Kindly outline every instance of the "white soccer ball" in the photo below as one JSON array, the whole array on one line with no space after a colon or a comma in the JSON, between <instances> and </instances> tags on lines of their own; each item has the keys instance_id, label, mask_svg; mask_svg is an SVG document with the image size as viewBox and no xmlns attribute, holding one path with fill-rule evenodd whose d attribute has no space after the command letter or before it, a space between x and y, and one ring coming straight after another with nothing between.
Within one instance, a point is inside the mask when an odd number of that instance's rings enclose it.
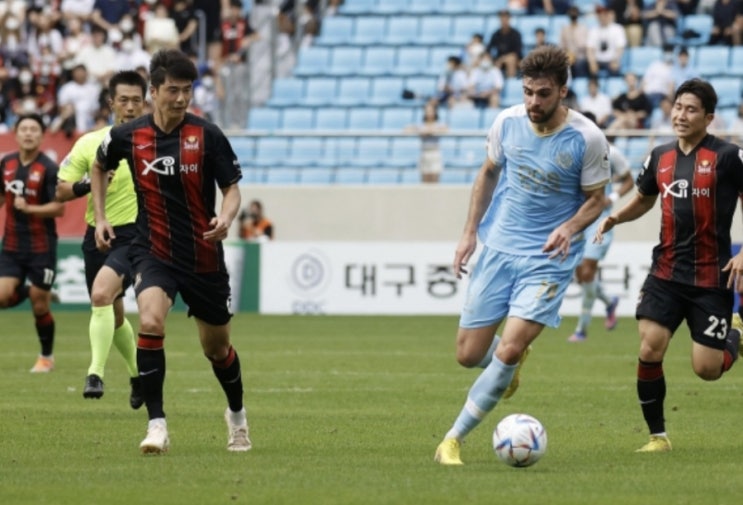
<instances>
[{"instance_id":1,"label":"white soccer ball","mask_svg":"<svg viewBox=\"0 0 743 505\"><path fill-rule=\"evenodd\" d=\"M493 449L500 460L513 467L525 467L533 465L545 454L547 447L547 433L540 421L529 415L520 413L507 416L500 421L493 432Z\"/></svg>"}]
</instances>

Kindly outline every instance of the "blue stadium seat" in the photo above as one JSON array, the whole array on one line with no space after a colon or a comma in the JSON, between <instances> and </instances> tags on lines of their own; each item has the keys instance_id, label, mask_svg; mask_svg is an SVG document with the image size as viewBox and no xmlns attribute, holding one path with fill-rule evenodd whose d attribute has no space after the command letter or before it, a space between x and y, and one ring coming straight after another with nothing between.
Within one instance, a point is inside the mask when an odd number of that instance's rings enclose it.
<instances>
[{"instance_id":1,"label":"blue stadium seat","mask_svg":"<svg viewBox=\"0 0 743 505\"><path fill-rule=\"evenodd\" d=\"M305 80L296 78L290 77L288 78L278 78L274 80L272 87L272 93L270 98L265 104L273 107L280 106L289 106L301 104L304 98L304 92Z\"/></svg>"},{"instance_id":2,"label":"blue stadium seat","mask_svg":"<svg viewBox=\"0 0 743 505\"><path fill-rule=\"evenodd\" d=\"M501 106L508 107L523 102L523 86L520 78L506 78L504 81L504 86L501 95Z\"/></svg>"},{"instance_id":3,"label":"blue stadium seat","mask_svg":"<svg viewBox=\"0 0 743 505\"><path fill-rule=\"evenodd\" d=\"M384 162L384 166L392 168L413 169L417 167L419 157L421 148L419 138L410 136L396 136L391 139L390 154Z\"/></svg>"},{"instance_id":4,"label":"blue stadium seat","mask_svg":"<svg viewBox=\"0 0 743 505\"><path fill-rule=\"evenodd\" d=\"M336 105L341 105L354 106L367 104L371 86L370 80L366 78L347 77L339 80L338 94L335 101Z\"/></svg>"},{"instance_id":5,"label":"blue stadium seat","mask_svg":"<svg viewBox=\"0 0 743 505\"><path fill-rule=\"evenodd\" d=\"M385 42L389 44L403 45L408 44L416 44L419 32L419 16L395 16L389 18L387 25L387 32L385 38Z\"/></svg>"},{"instance_id":6,"label":"blue stadium seat","mask_svg":"<svg viewBox=\"0 0 743 505\"><path fill-rule=\"evenodd\" d=\"M471 14L473 7L473 0L442 0L437 11L443 14L462 15Z\"/></svg>"},{"instance_id":7,"label":"blue stadium seat","mask_svg":"<svg viewBox=\"0 0 743 505\"><path fill-rule=\"evenodd\" d=\"M693 67L702 77L707 78L715 76L722 76L728 74L731 48L727 46L718 45L708 46L699 46L695 48Z\"/></svg>"},{"instance_id":8,"label":"blue stadium seat","mask_svg":"<svg viewBox=\"0 0 743 505\"><path fill-rule=\"evenodd\" d=\"M327 167L317 168L300 169L298 183L303 184L318 184L325 185L333 183L334 180L335 170Z\"/></svg>"},{"instance_id":9,"label":"blue stadium seat","mask_svg":"<svg viewBox=\"0 0 743 505\"><path fill-rule=\"evenodd\" d=\"M391 74L395 68L397 53L396 48L392 47L378 46L367 47L364 56L363 65L359 70L360 75L373 76L379 76Z\"/></svg>"},{"instance_id":10,"label":"blue stadium seat","mask_svg":"<svg viewBox=\"0 0 743 505\"><path fill-rule=\"evenodd\" d=\"M315 128L314 116L315 112L315 108L303 107L288 107L283 110L281 128L284 130L309 130Z\"/></svg>"},{"instance_id":11,"label":"blue stadium seat","mask_svg":"<svg viewBox=\"0 0 743 505\"><path fill-rule=\"evenodd\" d=\"M484 133L487 133L491 127L494 121L497 116L502 110L501 108L485 108L482 112L481 123L480 127L484 130Z\"/></svg>"},{"instance_id":12,"label":"blue stadium seat","mask_svg":"<svg viewBox=\"0 0 743 505\"><path fill-rule=\"evenodd\" d=\"M364 184L366 181L366 169L362 168L346 167L337 169L335 176L335 184Z\"/></svg>"},{"instance_id":13,"label":"blue stadium seat","mask_svg":"<svg viewBox=\"0 0 743 505\"><path fill-rule=\"evenodd\" d=\"M362 68L363 49L359 47L335 47L331 49L329 69L328 67L326 74L338 76L354 75Z\"/></svg>"},{"instance_id":14,"label":"blue stadium seat","mask_svg":"<svg viewBox=\"0 0 743 505\"><path fill-rule=\"evenodd\" d=\"M429 47L399 47L397 51L397 59L393 74L398 75L419 75L429 70Z\"/></svg>"},{"instance_id":15,"label":"blue stadium seat","mask_svg":"<svg viewBox=\"0 0 743 505\"><path fill-rule=\"evenodd\" d=\"M289 148L289 139L285 137L258 137L256 147L256 152L253 163L257 166L266 167L274 166L283 161L287 156Z\"/></svg>"},{"instance_id":16,"label":"blue stadium seat","mask_svg":"<svg viewBox=\"0 0 743 505\"><path fill-rule=\"evenodd\" d=\"M715 113L719 118L723 124L725 129L731 129L736 122L738 118L738 107L724 107L718 109Z\"/></svg>"},{"instance_id":17,"label":"blue stadium seat","mask_svg":"<svg viewBox=\"0 0 743 505\"><path fill-rule=\"evenodd\" d=\"M604 79L603 86L604 93L608 95L612 99L613 99L627 91L627 86L624 77L609 77Z\"/></svg>"},{"instance_id":18,"label":"blue stadium seat","mask_svg":"<svg viewBox=\"0 0 743 505\"><path fill-rule=\"evenodd\" d=\"M406 11L411 13L420 14L429 14L432 12L438 12L441 4L441 0L408 0L408 5Z\"/></svg>"},{"instance_id":19,"label":"blue stadium seat","mask_svg":"<svg viewBox=\"0 0 743 505\"><path fill-rule=\"evenodd\" d=\"M377 0L375 11L382 14L396 14L403 13L407 12L408 0Z\"/></svg>"},{"instance_id":20,"label":"blue stadium seat","mask_svg":"<svg viewBox=\"0 0 743 505\"><path fill-rule=\"evenodd\" d=\"M714 88L718 96L718 101L717 105L719 108L730 107L737 107L741 100L741 79L736 77L710 77L709 82Z\"/></svg>"},{"instance_id":21,"label":"blue stadium seat","mask_svg":"<svg viewBox=\"0 0 743 505\"><path fill-rule=\"evenodd\" d=\"M375 130L379 129L380 117L380 111L378 108L366 107L356 107L354 108L350 108L348 115L348 129L353 130Z\"/></svg>"},{"instance_id":22,"label":"blue stadium seat","mask_svg":"<svg viewBox=\"0 0 743 505\"><path fill-rule=\"evenodd\" d=\"M436 76L441 75L447 64L447 61L450 56L461 56L462 52L461 48L457 46L441 45L440 46L432 47L429 53L429 68L432 70L426 74Z\"/></svg>"},{"instance_id":23,"label":"blue stadium seat","mask_svg":"<svg viewBox=\"0 0 743 505\"><path fill-rule=\"evenodd\" d=\"M350 161L350 166L363 167L377 167L382 166L389 156L389 139L384 137L361 137L358 141L356 158Z\"/></svg>"},{"instance_id":24,"label":"blue stadium seat","mask_svg":"<svg viewBox=\"0 0 743 505\"><path fill-rule=\"evenodd\" d=\"M290 145L289 153L283 164L289 167L297 167L301 168L319 166L321 161L324 157L324 139L321 137L299 137L292 139Z\"/></svg>"},{"instance_id":25,"label":"blue stadium seat","mask_svg":"<svg viewBox=\"0 0 743 505\"><path fill-rule=\"evenodd\" d=\"M361 14L365 15L374 13L377 6L377 0L350 0L342 3L339 8L339 13L346 14Z\"/></svg>"},{"instance_id":26,"label":"blue stadium seat","mask_svg":"<svg viewBox=\"0 0 743 505\"><path fill-rule=\"evenodd\" d=\"M474 0L472 7L472 12L479 14L489 15L497 18L496 14L499 10L508 9L508 0Z\"/></svg>"},{"instance_id":27,"label":"blue stadium seat","mask_svg":"<svg viewBox=\"0 0 743 505\"><path fill-rule=\"evenodd\" d=\"M445 166L449 163L448 162L456 158L459 154L459 147L458 147L460 139L456 137L444 137L440 139L439 146Z\"/></svg>"},{"instance_id":28,"label":"blue stadium seat","mask_svg":"<svg viewBox=\"0 0 743 505\"><path fill-rule=\"evenodd\" d=\"M499 16L494 15L490 15L485 18L484 37L484 43L487 45L491 37L500 27L500 20Z\"/></svg>"},{"instance_id":29,"label":"blue stadium seat","mask_svg":"<svg viewBox=\"0 0 743 505\"><path fill-rule=\"evenodd\" d=\"M244 137L230 137L229 141L241 165L250 165L250 163L253 159L255 154L255 150L256 138L252 137Z\"/></svg>"},{"instance_id":30,"label":"blue stadium seat","mask_svg":"<svg viewBox=\"0 0 743 505\"><path fill-rule=\"evenodd\" d=\"M455 130L474 130L480 128L481 116L481 110L476 108L455 108L449 110L446 121L450 129Z\"/></svg>"},{"instance_id":31,"label":"blue stadium seat","mask_svg":"<svg viewBox=\"0 0 743 505\"><path fill-rule=\"evenodd\" d=\"M422 99L433 96L436 91L436 85L437 79L433 77L407 77L405 81L404 89L412 90L415 93L417 98Z\"/></svg>"},{"instance_id":32,"label":"blue stadium seat","mask_svg":"<svg viewBox=\"0 0 743 505\"><path fill-rule=\"evenodd\" d=\"M419 35L415 43L425 45L431 45L451 43L451 16L422 16L420 22ZM430 10L426 12L432 12Z\"/></svg>"},{"instance_id":33,"label":"blue stadium seat","mask_svg":"<svg viewBox=\"0 0 743 505\"><path fill-rule=\"evenodd\" d=\"M401 96L403 88L403 79L399 77L378 77L372 80L371 93L369 100L369 105L387 105L398 104L401 100Z\"/></svg>"},{"instance_id":34,"label":"blue stadium seat","mask_svg":"<svg viewBox=\"0 0 743 505\"><path fill-rule=\"evenodd\" d=\"M731 48L730 59L730 63L727 69L727 75L738 76L740 77L743 76L743 46L735 46Z\"/></svg>"},{"instance_id":35,"label":"blue stadium seat","mask_svg":"<svg viewBox=\"0 0 743 505\"><path fill-rule=\"evenodd\" d=\"M337 90L337 83L335 78L329 77L315 77L307 80L305 91L305 99L304 103L307 105L326 105L333 104L335 101Z\"/></svg>"},{"instance_id":36,"label":"blue stadium seat","mask_svg":"<svg viewBox=\"0 0 743 505\"><path fill-rule=\"evenodd\" d=\"M356 158L356 146L358 141L358 137L338 137L334 138L329 138L326 144L326 156L334 158L338 166L350 166L349 162Z\"/></svg>"},{"instance_id":37,"label":"blue stadium seat","mask_svg":"<svg viewBox=\"0 0 743 505\"><path fill-rule=\"evenodd\" d=\"M261 167L251 166L241 168L242 178L240 184L250 185L251 184L263 184L265 181L265 169Z\"/></svg>"},{"instance_id":38,"label":"blue stadium seat","mask_svg":"<svg viewBox=\"0 0 743 505\"><path fill-rule=\"evenodd\" d=\"M394 130L401 131L407 126L413 123L413 110L408 107L391 107L382 109L381 122L381 130Z\"/></svg>"},{"instance_id":39,"label":"blue stadium seat","mask_svg":"<svg viewBox=\"0 0 743 505\"><path fill-rule=\"evenodd\" d=\"M404 169L400 171L400 179L399 184L419 184L421 181L421 177L420 173L416 170L406 170Z\"/></svg>"},{"instance_id":40,"label":"blue stadium seat","mask_svg":"<svg viewBox=\"0 0 743 505\"><path fill-rule=\"evenodd\" d=\"M637 167L641 165L649 153L650 149L650 144L647 137L630 137L626 139L627 144L623 151L623 153L627 158L631 167Z\"/></svg>"},{"instance_id":41,"label":"blue stadium seat","mask_svg":"<svg viewBox=\"0 0 743 505\"><path fill-rule=\"evenodd\" d=\"M278 109L258 107L249 110L248 115L248 121L247 126L248 130L266 130L270 131L278 129L280 127L281 119L281 111Z\"/></svg>"},{"instance_id":42,"label":"blue stadium seat","mask_svg":"<svg viewBox=\"0 0 743 505\"><path fill-rule=\"evenodd\" d=\"M563 27L564 27L570 23L570 18L566 15L552 15L550 22L550 27L547 33L547 42L552 44L559 45L560 43L560 38Z\"/></svg>"},{"instance_id":43,"label":"blue stadium seat","mask_svg":"<svg viewBox=\"0 0 743 505\"><path fill-rule=\"evenodd\" d=\"M391 168L370 168L367 173L367 184L398 184L400 181L400 170Z\"/></svg>"},{"instance_id":44,"label":"blue stadium seat","mask_svg":"<svg viewBox=\"0 0 743 505\"><path fill-rule=\"evenodd\" d=\"M296 184L298 181L299 169L295 168L277 167L265 170L265 184Z\"/></svg>"},{"instance_id":45,"label":"blue stadium seat","mask_svg":"<svg viewBox=\"0 0 743 505\"><path fill-rule=\"evenodd\" d=\"M354 18L345 16L328 16L323 19L321 26L321 33L314 39L314 44L319 45L337 45L350 43L353 38L354 32Z\"/></svg>"},{"instance_id":46,"label":"blue stadium seat","mask_svg":"<svg viewBox=\"0 0 743 505\"><path fill-rule=\"evenodd\" d=\"M690 14L681 18L677 37L677 44L688 46L699 46L708 44L713 26L713 19L711 15L707 14ZM691 34L692 32L696 33L700 36L684 38L683 33Z\"/></svg>"},{"instance_id":47,"label":"blue stadium seat","mask_svg":"<svg viewBox=\"0 0 743 505\"><path fill-rule=\"evenodd\" d=\"M485 23L483 16L458 16L454 18L450 43L458 44L463 47L465 45L469 42L473 34L478 33L483 35L484 42L486 45L488 41L483 32ZM454 0L458 3L459 0Z\"/></svg>"},{"instance_id":48,"label":"blue stadium seat","mask_svg":"<svg viewBox=\"0 0 743 505\"><path fill-rule=\"evenodd\" d=\"M550 33L551 20L549 15L536 15L522 16L514 16L512 24L521 34L522 38L522 43L527 47L533 47L536 43L535 29L542 28L545 32L545 36Z\"/></svg>"},{"instance_id":49,"label":"blue stadium seat","mask_svg":"<svg viewBox=\"0 0 743 505\"><path fill-rule=\"evenodd\" d=\"M323 107L317 109L315 115L315 128L319 130L344 130L347 126L347 112L345 108L337 108Z\"/></svg>"},{"instance_id":50,"label":"blue stadium seat","mask_svg":"<svg viewBox=\"0 0 743 505\"><path fill-rule=\"evenodd\" d=\"M486 140L484 136L480 137L469 137L461 138L459 142L456 161L459 166L472 168L473 167L479 167L485 157L486 153L485 147L486 145Z\"/></svg>"},{"instance_id":51,"label":"blue stadium seat","mask_svg":"<svg viewBox=\"0 0 743 505\"><path fill-rule=\"evenodd\" d=\"M627 63L624 71L635 73L641 79L650 64L663 58L663 53L662 48L655 46L638 46L627 48L627 56L625 60Z\"/></svg>"},{"instance_id":52,"label":"blue stadium seat","mask_svg":"<svg viewBox=\"0 0 743 505\"><path fill-rule=\"evenodd\" d=\"M354 33L352 43L360 45L370 45L382 42L386 38L387 24L387 18L382 16L361 16L356 18Z\"/></svg>"},{"instance_id":53,"label":"blue stadium seat","mask_svg":"<svg viewBox=\"0 0 743 505\"><path fill-rule=\"evenodd\" d=\"M571 88L574 93L579 101L584 97L588 95L588 77L574 77L571 82Z\"/></svg>"},{"instance_id":54,"label":"blue stadium seat","mask_svg":"<svg viewBox=\"0 0 743 505\"><path fill-rule=\"evenodd\" d=\"M311 76L324 74L329 62L329 47L310 46L301 48L298 55L297 63L293 72L295 76Z\"/></svg>"},{"instance_id":55,"label":"blue stadium seat","mask_svg":"<svg viewBox=\"0 0 743 505\"><path fill-rule=\"evenodd\" d=\"M471 181L470 173L471 171L465 168L449 168L445 167L440 176L440 183L445 184L469 184Z\"/></svg>"}]
</instances>

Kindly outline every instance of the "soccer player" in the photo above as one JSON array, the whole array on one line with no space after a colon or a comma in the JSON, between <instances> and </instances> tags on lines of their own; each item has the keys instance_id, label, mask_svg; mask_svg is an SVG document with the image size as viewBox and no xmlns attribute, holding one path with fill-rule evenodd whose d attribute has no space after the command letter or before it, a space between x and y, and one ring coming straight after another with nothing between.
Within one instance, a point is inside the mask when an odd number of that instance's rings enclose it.
<instances>
[{"instance_id":1,"label":"soccer player","mask_svg":"<svg viewBox=\"0 0 743 505\"><path fill-rule=\"evenodd\" d=\"M57 236L55 218L64 214L63 204L54 200L54 193L57 180L58 165L41 151L41 144L45 130L43 119L36 113L19 115L14 127L19 150L0 159L0 169L3 175L3 184L0 188L0 206L6 204L6 220L0 260L0 308L14 307L29 298L42 351L30 371L34 373L50 372L54 366L53 348L55 333L55 325L51 310L51 291L56 272ZM30 286L25 285L26 277L30 282Z\"/></svg>"},{"instance_id":2,"label":"soccer player","mask_svg":"<svg viewBox=\"0 0 743 505\"><path fill-rule=\"evenodd\" d=\"M576 270L575 277L581 288L582 296L582 306L575 333L567 340L571 342L583 342L587 337L594 303L597 297L606 305L605 329L612 330L617 326L616 309L619 301L618 297L609 298L603 291L601 284L596 279L599 261L605 258L613 239L613 233L609 232L601 243L596 243L592 240L597 230L600 220L610 214L612 207L617 201L631 190L634 184L628 160L624 156L610 141L609 146L609 160L611 172L612 182L620 185L615 191L613 184L607 184L605 196L605 207L598 219L586 229L585 234L588 240L585 246L583 259ZM595 122L595 116L589 112L583 112L588 118Z\"/></svg>"},{"instance_id":3,"label":"soccer player","mask_svg":"<svg viewBox=\"0 0 743 505\"><path fill-rule=\"evenodd\" d=\"M164 346L166 315L179 293L195 319L202 348L227 398L228 451L248 451L251 447L243 395L240 361L230 341L230 289L222 242L240 208L239 181L241 177L239 163L226 137L216 126L187 112L197 71L192 61L178 50L161 50L153 55L150 65L150 90L154 112L114 127L100 146L91 179L96 225L95 238L99 249L108 250L117 236L107 218L105 204L108 179L105 171L117 169L122 158L127 161L137 193L139 210L136 223L136 233L129 250L140 319L137 347L137 362L143 395L149 418L147 433L139 448L143 454L159 454L168 450L169 440L163 404L163 386L166 370ZM220 212L215 214L217 184L223 196Z\"/></svg>"},{"instance_id":4,"label":"soccer player","mask_svg":"<svg viewBox=\"0 0 743 505\"><path fill-rule=\"evenodd\" d=\"M87 288L91 299L91 316L89 326L89 337L91 349L91 359L83 391L83 398L101 398L104 392L104 369L113 343L124 358L130 379L130 406L137 410L143 403L140 391L136 360L136 348L132 326L125 316L123 296L131 281L128 247L135 233L135 221L137 214L137 202L130 171L122 159L123 169L116 171L107 188L106 213L116 236L108 252L101 252L96 247L92 198L88 197L85 219L88 224L82 247L84 257ZM112 127L108 126L86 134L79 139L61 165L57 185L56 196L59 201L67 201L90 194L90 170L95 160L97 148ZM109 103L113 112L114 124L120 124L141 116L144 108L147 83L141 75L134 71L123 71L114 75L109 82Z\"/></svg>"},{"instance_id":5,"label":"soccer player","mask_svg":"<svg viewBox=\"0 0 743 505\"><path fill-rule=\"evenodd\" d=\"M663 369L664 356L673 335L683 320L688 324L692 340L691 362L694 372L705 381L717 380L732 367L738 356L743 325L740 314L730 317L734 304L732 285L739 293L743 288L743 252L731 257L731 225L739 195L743 190L743 151L737 146L712 135L707 130L714 118L718 95L707 81L692 79L681 84L675 93L672 114L672 124L677 140L654 148L645 162L637 181L638 192L624 207L602 220L596 236L597 241L618 224L635 220L652 208L660 195L661 217L660 243L653 250L651 267L642 289L636 311L641 342L637 375L637 391L642 412L650 433L650 440L637 452L662 452L671 450L671 444L665 430L664 407L666 384Z\"/></svg>"},{"instance_id":6,"label":"soccer player","mask_svg":"<svg viewBox=\"0 0 743 505\"><path fill-rule=\"evenodd\" d=\"M462 410L436 450L435 461L445 465L461 465L460 450L461 442L497 404L510 385L511 392L518 383L515 374L530 345L546 325L556 327L560 322L559 310L563 296L582 254L585 241L582 232L604 209L604 186L609 182L608 143L599 128L585 116L560 104L567 94L568 56L561 48L544 46L530 52L520 63L524 103L504 110L496 118L487 136L487 154L474 183L464 231L456 250L453 265L458 276L466 272L466 264L475 251L479 237L484 246L471 275L457 335L457 361L465 367L485 366L471 387ZM496 336L497 330L505 320L502 337Z\"/></svg>"}]
</instances>

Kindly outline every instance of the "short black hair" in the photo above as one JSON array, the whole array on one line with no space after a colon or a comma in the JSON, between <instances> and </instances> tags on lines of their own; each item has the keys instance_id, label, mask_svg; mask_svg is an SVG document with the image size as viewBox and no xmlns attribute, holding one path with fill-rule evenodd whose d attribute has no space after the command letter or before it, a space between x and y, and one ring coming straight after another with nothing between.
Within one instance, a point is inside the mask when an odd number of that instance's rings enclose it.
<instances>
[{"instance_id":1,"label":"short black hair","mask_svg":"<svg viewBox=\"0 0 743 505\"><path fill-rule=\"evenodd\" d=\"M707 114L714 114L718 100L717 94L713 86L708 82L698 78L693 78L684 82L678 87L674 96L674 103L682 94L691 94L697 97L700 101L704 109Z\"/></svg>"},{"instance_id":2,"label":"short black hair","mask_svg":"<svg viewBox=\"0 0 743 505\"><path fill-rule=\"evenodd\" d=\"M147 91L147 84L144 78L136 70L128 70L124 71L120 71L113 75L109 81L108 90L109 97L112 99L116 96L116 89L119 84L137 86L141 88L143 99L146 95Z\"/></svg>"},{"instance_id":3,"label":"short black hair","mask_svg":"<svg viewBox=\"0 0 743 505\"><path fill-rule=\"evenodd\" d=\"M198 78L198 72L192 60L184 53L175 49L163 49L156 52L152 57L149 70L151 85L157 88L165 82L168 77L179 80L187 80L193 82Z\"/></svg>"},{"instance_id":4,"label":"short black hair","mask_svg":"<svg viewBox=\"0 0 743 505\"><path fill-rule=\"evenodd\" d=\"M18 131L17 130L21 122L27 119L30 119L37 122L40 126L43 134L45 132L46 126L42 117L40 114L34 112L30 113L24 113L19 115L16 120L14 126L14 131Z\"/></svg>"}]
</instances>

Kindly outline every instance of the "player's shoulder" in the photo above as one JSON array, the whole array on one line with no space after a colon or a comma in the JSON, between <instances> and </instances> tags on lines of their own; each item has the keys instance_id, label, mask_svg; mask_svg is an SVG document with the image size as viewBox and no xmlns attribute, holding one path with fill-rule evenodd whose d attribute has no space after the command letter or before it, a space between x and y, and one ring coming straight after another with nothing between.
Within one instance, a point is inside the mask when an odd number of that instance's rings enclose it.
<instances>
[{"instance_id":1,"label":"player's shoulder","mask_svg":"<svg viewBox=\"0 0 743 505\"><path fill-rule=\"evenodd\" d=\"M607 142L603 131L592 120L576 110L568 108L568 113L566 119L567 126L574 129L583 135L587 140L591 140L599 139L603 142Z\"/></svg>"},{"instance_id":2,"label":"player's shoulder","mask_svg":"<svg viewBox=\"0 0 743 505\"><path fill-rule=\"evenodd\" d=\"M503 109L497 114L491 126L502 125L506 121L510 119L528 118L525 105L523 104L517 104Z\"/></svg>"},{"instance_id":3,"label":"player's shoulder","mask_svg":"<svg viewBox=\"0 0 743 505\"><path fill-rule=\"evenodd\" d=\"M107 133L111 136L124 136L134 131L142 128L151 126L152 122L152 118L151 114L147 114L131 120L114 126L109 129Z\"/></svg>"},{"instance_id":4,"label":"player's shoulder","mask_svg":"<svg viewBox=\"0 0 743 505\"><path fill-rule=\"evenodd\" d=\"M79 137L75 143L73 149L85 148L91 145L98 145L106 136L113 126L109 125L99 129L88 132Z\"/></svg>"},{"instance_id":5,"label":"player's shoulder","mask_svg":"<svg viewBox=\"0 0 743 505\"><path fill-rule=\"evenodd\" d=\"M721 156L724 155L729 155L737 157L741 157L741 147L734 143L719 137L710 134L703 140L703 144Z\"/></svg>"},{"instance_id":6,"label":"player's shoulder","mask_svg":"<svg viewBox=\"0 0 743 505\"><path fill-rule=\"evenodd\" d=\"M57 162L53 160L50 156L43 152L40 152L37 158L37 162L42 164L45 168L54 170L58 170L58 166Z\"/></svg>"},{"instance_id":7,"label":"player's shoulder","mask_svg":"<svg viewBox=\"0 0 743 505\"><path fill-rule=\"evenodd\" d=\"M220 136L224 136L224 134L220 128L215 124L202 117L191 113L187 113L184 123L188 125L198 127L203 129L206 134L212 136L216 135Z\"/></svg>"},{"instance_id":8,"label":"player's shoulder","mask_svg":"<svg viewBox=\"0 0 743 505\"><path fill-rule=\"evenodd\" d=\"M16 150L15 152L11 152L4 155L0 159L0 163L4 164L11 160L15 158L18 158L19 154Z\"/></svg>"}]
</instances>

